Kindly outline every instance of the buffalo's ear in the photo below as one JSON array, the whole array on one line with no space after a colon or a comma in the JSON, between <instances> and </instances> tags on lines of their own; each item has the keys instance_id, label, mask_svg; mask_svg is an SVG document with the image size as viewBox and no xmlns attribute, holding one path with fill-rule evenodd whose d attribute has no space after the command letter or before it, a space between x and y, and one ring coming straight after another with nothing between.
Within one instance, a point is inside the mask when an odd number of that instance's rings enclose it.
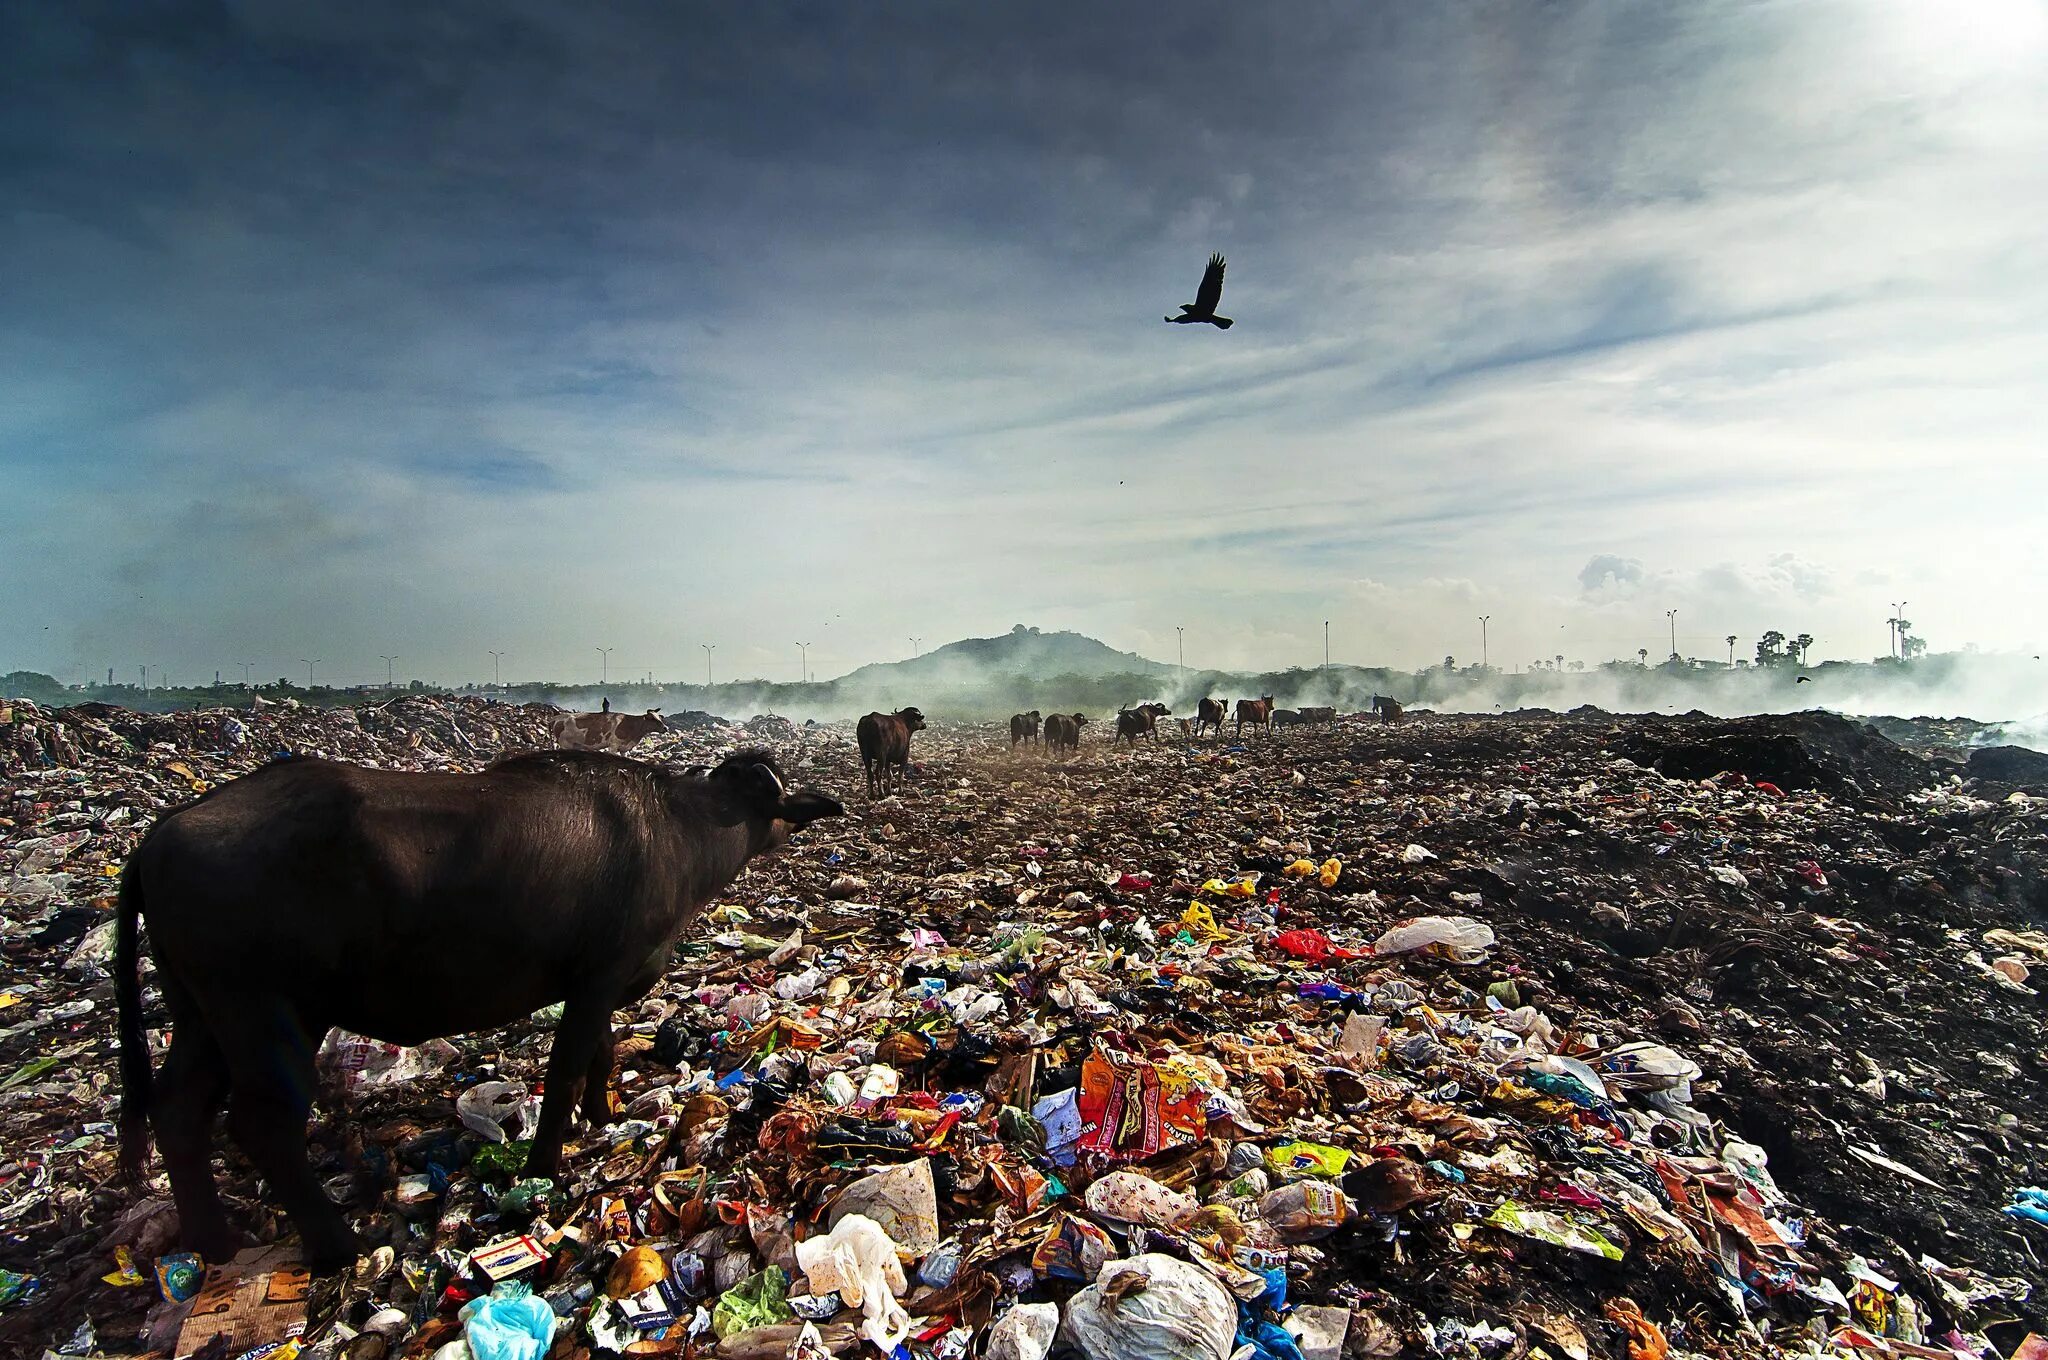
<instances>
[{"instance_id":1,"label":"buffalo's ear","mask_svg":"<svg viewBox=\"0 0 2048 1360\"><path fill-rule=\"evenodd\" d=\"M713 771L712 780L723 785L739 805L750 815L779 816L779 804L783 801L784 789L772 768L764 764L748 761L728 760Z\"/></svg>"},{"instance_id":2,"label":"buffalo's ear","mask_svg":"<svg viewBox=\"0 0 2048 1360\"><path fill-rule=\"evenodd\" d=\"M778 819L788 822L799 829L816 820L844 815L845 808L838 800L812 790L803 790L782 799L776 813Z\"/></svg>"}]
</instances>

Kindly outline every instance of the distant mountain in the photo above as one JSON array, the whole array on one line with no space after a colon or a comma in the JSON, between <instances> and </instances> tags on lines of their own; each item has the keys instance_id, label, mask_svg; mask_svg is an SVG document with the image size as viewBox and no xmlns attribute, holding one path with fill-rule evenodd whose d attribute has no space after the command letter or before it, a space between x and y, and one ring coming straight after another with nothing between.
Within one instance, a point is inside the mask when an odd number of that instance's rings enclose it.
<instances>
[{"instance_id":1,"label":"distant mountain","mask_svg":"<svg viewBox=\"0 0 2048 1360\"><path fill-rule=\"evenodd\" d=\"M998 637L961 639L903 661L866 665L840 678L837 683L845 687L877 682L923 682L949 686L978 683L1005 676L1048 681L1063 676L1095 677L1155 673L1172 670L1170 666L1115 649L1098 640L1070 631L1048 633L1020 624Z\"/></svg>"}]
</instances>

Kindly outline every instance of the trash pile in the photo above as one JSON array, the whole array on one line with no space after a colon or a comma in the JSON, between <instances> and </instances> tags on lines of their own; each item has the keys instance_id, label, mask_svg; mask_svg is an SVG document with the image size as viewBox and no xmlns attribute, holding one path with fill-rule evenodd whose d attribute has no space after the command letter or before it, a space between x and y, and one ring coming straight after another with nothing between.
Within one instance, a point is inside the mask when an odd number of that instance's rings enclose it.
<instances>
[{"instance_id":1,"label":"trash pile","mask_svg":"<svg viewBox=\"0 0 2048 1360\"><path fill-rule=\"evenodd\" d=\"M94 716L128 748L72 735L72 763L8 766L0 1040L0 1342L81 1354L407 1356L500 1360L591 1354L1129 1360L1591 1360L1710 1354L2001 1356L2038 1346L2048 1211L2039 967L2048 966L2048 823L2039 800L1886 750L1784 730L1754 746L1828 774L1793 787L1783 769L1658 773L1637 718L1438 719L1386 728L1353 719L1272 739L1087 747L1055 766L990 727L920 732L910 784L753 866L686 936L667 980L621 1020L615 1118L574 1136L557 1181L522 1178L552 1017L409 1050L337 1033L323 1049L314 1157L368 1248L352 1276L308 1279L242 1157L223 1141L228 1201L263 1244L226 1263L179 1254L162 1170L140 1191L114 1181L112 997L94 928L38 944L63 911L97 911L105 873L152 811L296 741L382 762L469 765L535 736L517 710L428 698L409 726L312 713L217 746L220 715ZM823 788L860 787L847 728L661 733L635 754L690 763L762 739ZM1685 748L1739 752L1747 729L1686 732ZM489 940L448 972L489 966Z\"/></svg>"}]
</instances>

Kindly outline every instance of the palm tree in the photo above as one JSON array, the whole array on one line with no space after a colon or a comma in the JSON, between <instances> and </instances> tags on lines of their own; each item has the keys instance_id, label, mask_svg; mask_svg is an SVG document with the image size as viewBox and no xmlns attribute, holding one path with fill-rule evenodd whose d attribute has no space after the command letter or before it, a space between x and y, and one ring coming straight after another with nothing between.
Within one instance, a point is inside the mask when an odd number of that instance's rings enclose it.
<instances>
[{"instance_id":1,"label":"palm tree","mask_svg":"<svg viewBox=\"0 0 2048 1360\"><path fill-rule=\"evenodd\" d=\"M1554 668L1562 668L1564 664L1565 659L1562 654L1557 654L1554 659Z\"/></svg>"},{"instance_id":2,"label":"palm tree","mask_svg":"<svg viewBox=\"0 0 2048 1360\"><path fill-rule=\"evenodd\" d=\"M1646 667L1648 652L1647 648L1639 648L1638 654L1639 658L1639 664Z\"/></svg>"},{"instance_id":3,"label":"palm tree","mask_svg":"<svg viewBox=\"0 0 2048 1360\"><path fill-rule=\"evenodd\" d=\"M1773 629L1766 632L1761 636L1757 645L1757 660L1759 665L1770 666L1780 663L1784 658L1785 635L1781 631Z\"/></svg>"},{"instance_id":4,"label":"palm tree","mask_svg":"<svg viewBox=\"0 0 2048 1360\"><path fill-rule=\"evenodd\" d=\"M1726 639L1729 649L1729 661L1728 663L1731 670L1734 666L1734 649L1738 640L1737 634L1727 635Z\"/></svg>"},{"instance_id":5,"label":"palm tree","mask_svg":"<svg viewBox=\"0 0 2048 1360\"><path fill-rule=\"evenodd\" d=\"M1802 667L1807 663L1807 651L1815 640L1810 634L1800 633L1791 645L1797 649L1799 654L1799 662Z\"/></svg>"}]
</instances>

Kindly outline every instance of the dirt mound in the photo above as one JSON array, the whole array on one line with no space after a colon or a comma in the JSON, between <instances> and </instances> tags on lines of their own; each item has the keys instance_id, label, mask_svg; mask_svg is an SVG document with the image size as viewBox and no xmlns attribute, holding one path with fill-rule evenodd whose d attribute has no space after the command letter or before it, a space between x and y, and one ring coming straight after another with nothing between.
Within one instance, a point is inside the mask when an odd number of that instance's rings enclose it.
<instances>
[{"instance_id":1,"label":"dirt mound","mask_svg":"<svg viewBox=\"0 0 2048 1360\"><path fill-rule=\"evenodd\" d=\"M1730 719L1683 720L1636 729L1621 740L1616 748L1627 757L1675 779L1703 779L1728 770L1774 784L1783 789L1816 789L1835 793L1903 795L1925 787L1933 778L1925 761L1907 752L1868 725L1822 711Z\"/></svg>"},{"instance_id":2,"label":"dirt mound","mask_svg":"<svg viewBox=\"0 0 2048 1360\"><path fill-rule=\"evenodd\" d=\"M1973 778L2036 788L2048 788L2048 755L2022 747L2006 745L1977 748L1971 752L1966 767L1968 775Z\"/></svg>"}]
</instances>

